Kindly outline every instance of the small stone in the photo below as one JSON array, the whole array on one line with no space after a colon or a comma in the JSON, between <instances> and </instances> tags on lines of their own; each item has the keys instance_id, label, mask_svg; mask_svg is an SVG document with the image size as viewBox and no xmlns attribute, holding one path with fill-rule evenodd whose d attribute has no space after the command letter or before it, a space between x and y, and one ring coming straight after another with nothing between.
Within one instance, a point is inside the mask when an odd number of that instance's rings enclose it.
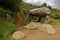
<instances>
[{"instance_id":1,"label":"small stone","mask_svg":"<svg viewBox=\"0 0 60 40\"><path fill-rule=\"evenodd\" d=\"M23 39L25 37L25 33L24 33L20 31L17 31L12 34L12 38L16 40Z\"/></svg>"}]
</instances>

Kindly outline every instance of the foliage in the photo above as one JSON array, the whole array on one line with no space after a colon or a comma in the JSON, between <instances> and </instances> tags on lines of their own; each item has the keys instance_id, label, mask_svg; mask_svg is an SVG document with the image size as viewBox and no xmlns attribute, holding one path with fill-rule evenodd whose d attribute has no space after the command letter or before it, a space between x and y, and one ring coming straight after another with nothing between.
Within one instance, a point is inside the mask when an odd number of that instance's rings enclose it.
<instances>
[{"instance_id":1,"label":"foliage","mask_svg":"<svg viewBox=\"0 0 60 40\"><path fill-rule=\"evenodd\" d=\"M3 9L1 6L0 9L0 16L1 16L8 13L11 14L15 13L9 10Z\"/></svg>"},{"instance_id":2,"label":"foliage","mask_svg":"<svg viewBox=\"0 0 60 40\"><path fill-rule=\"evenodd\" d=\"M14 18L15 20L16 16L16 12L4 9L0 7L0 17L4 17L5 19L5 14L7 14L7 13L11 15L13 19Z\"/></svg>"},{"instance_id":3,"label":"foliage","mask_svg":"<svg viewBox=\"0 0 60 40\"><path fill-rule=\"evenodd\" d=\"M21 10L23 11L27 11L31 9L37 8L37 6L26 3L22 2L21 5Z\"/></svg>"},{"instance_id":4,"label":"foliage","mask_svg":"<svg viewBox=\"0 0 60 40\"><path fill-rule=\"evenodd\" d=\"M10 34L16 30L16 25L11 21L6 20L3 16L8 13L8 14L13 15L11 16L15 18L16 14L16 11L21 10L20 7L21 9L21 1L23 0L0 0L0 40L6 40L6 37Z\"/></svg>"},{"instance_id":5,"label":"foliage","mask_svg":"<svg viewBox=\"0 0 60 40\"><path fill-rule=\"evenodd\" d=\"M24 13L23 11L27 11L26 12L32 9L37 8L37 6L26 3L22 2L21 5L21 15L25 20L27 17Z\"/></svg>"},{"instance_id":6,"label":"foliage","mask_svg":"<svg viewBox=\"0 0 60 40\"><path fill-rule=\"evenodd\" d=\"M43 7L47 7L47 5L48 4L44 3L40 6Z\"/></svg>"},{"instance_id":7,"label":"foliage","mask_svg":"<svg viewBox=\"0 0 60 40\"><path fill-rule=\"evenodd\" d=\"M53 18L60 19L60 11L58 10L53 10L51 14L51 15Z\"/></svg>"},{"instance_id":8,"label":"foliage","mask_svg":"<svg viewBox=\"0 0 60 40\"><path fill-rule=\"evenodd\" d=\"M42 18L41 21L43 23L52 24L56 24L60 22L60 19L54 19L53 17L53 19L49 21L45 18Z\"/></svg>"},{"instance_id":9,"label":"foliage","mask_svg":"<svg viewBox=\"0 0 60 40\"><path fill-rule=\"evenodd\" d=\"M52 10L52 7L51 6L47 6L48 8Z\"/></svg>"},{"instance_id":10,"label":"foliage","mask_svg":"<svg viewBox=\"0 0 60 40\"><path fill-rule=\"evenodd\" d=\"M16 25L11 22L4 19L5 18L0 18L0 37L5 38L10 34L16 30Z\"/></svg>"},{"instance_id":11,"label":"foliage","mask_svg":"<svg viewBox=\"0 0 60 40\"><path fill-rule=\"evenodd\" d=\"M2 0L4 1L1 0L0 5L0 7L3 7L5 9L16 11L20 9L19 8L21 4L21 1L23 0Z\"/></svg>"},{"instance_id":12,"label":"foliage","mask_svg":"<svg viewBox=\"0 0 60 40\"><path fill-rule=\"evenodd\" d=\"M16 19L16 16L18 16L16 15L17 11L20 11L21 9L20 8L21 8L21 2L22 2L22 0L0 0L1 2L0 2L0 17L4 16L5 18L6 14L8 14L11 15L11 17L13 17L14 19ZM5 16L4 15L5 15ZM15 20L14 21L15 21Z\"/></svg>"},{"instance_id":13,"label":"foliage","mask_svg":"<svg viewBox=\"0 0 60 40\"><path fill-rule=\"evenodd\" d=\"M8 40L6 38L2 37L0 37L0 40Z\"/></svg>"}]
</instances>

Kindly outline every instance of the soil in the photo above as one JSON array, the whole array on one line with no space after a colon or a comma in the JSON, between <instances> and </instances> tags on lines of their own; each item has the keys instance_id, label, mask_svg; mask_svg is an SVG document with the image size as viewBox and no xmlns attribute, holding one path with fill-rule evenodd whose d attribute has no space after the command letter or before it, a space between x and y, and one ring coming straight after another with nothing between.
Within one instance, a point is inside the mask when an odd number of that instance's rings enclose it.
<instances>
[{"instance_id":1,"label":"soil","mask_svg":"<svg viewBox=\"0 0 60 40\"><path fill-rule=\"evenodd\" d=\"M52 35L50 35L44 32L40 32L39 30L33 30L23 29L23 28L19 30L21 31L27 34L26 35L26 36L24 40L60 40L60 24L54 24L56 25L52 25L55 30L56 30L56 34Z\"/></svg>"}]
</instances>

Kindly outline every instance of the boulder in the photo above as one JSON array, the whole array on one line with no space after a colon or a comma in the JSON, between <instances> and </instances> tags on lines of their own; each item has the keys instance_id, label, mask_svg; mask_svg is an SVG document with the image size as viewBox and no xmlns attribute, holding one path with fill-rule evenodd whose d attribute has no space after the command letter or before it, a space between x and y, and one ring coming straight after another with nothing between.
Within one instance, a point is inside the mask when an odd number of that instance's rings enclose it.
<instances>
[{"instance_id":1,"label":"boulder","mask_svg":"<svg viewBox=\"0 0 60 40\"><path fill-rule=\"evenodd\" d=\"M25 35L26 34L20 31L17 31L13 33L12 36L13 39L17 40L21 39L19 40L24 39Z\"/></svg>"},{"instance_id":2,"label":"boulder","mask_svg":"<svg viewBox=\"0 0 60 40\"><path fill-rule=\"evenodd\" d=\"M35 22L31 22L25 26L24 27L24 28L29 29L37 29L37 26Z\"/></svg>"},{"instance_id":3,"label":"boulder","mask_svg":"<svg viewBox=\"0 0 60 40\"><path fill-rule=\"evenodd\" d=\"M36 29L41 32L41 31L44 32L45 32L52 35L53 34L57 33L56 32L52 25L43 23L35 22L30 22L28 25L24 26L24 28L29 29Z\"/></svg>"},{"instance_id":4,"label":"boulder","mask_svg":"<svg viewBox=\"0 0 60 40\"><path fill-rule=\"evenodd\" d=\"M47 24L42 24L42 31L44 31L48 33L48 34L52 34L51 35L56 33L55 29L51 26L53 25Z\"/></svg>"}]
</instances>

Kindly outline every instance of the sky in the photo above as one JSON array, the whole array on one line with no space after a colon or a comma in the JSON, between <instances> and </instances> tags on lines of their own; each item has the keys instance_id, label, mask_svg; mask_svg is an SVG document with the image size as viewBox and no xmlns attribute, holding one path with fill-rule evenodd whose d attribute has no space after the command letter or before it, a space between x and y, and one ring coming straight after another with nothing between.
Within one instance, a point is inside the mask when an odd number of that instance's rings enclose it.
<instances>
[{"instance_id":1,"label":"sky","mask_svg":"<svg viewBox=\"0 0 60 40\"><path fill-rule=\"evenodd\" d=\"M60 11L60 0L23 0L24 2L29 3L35 5L40 5L44 3L48 3L46 4L49 5L53 8L59 9Z\"/></svg>"}]
</instances>

